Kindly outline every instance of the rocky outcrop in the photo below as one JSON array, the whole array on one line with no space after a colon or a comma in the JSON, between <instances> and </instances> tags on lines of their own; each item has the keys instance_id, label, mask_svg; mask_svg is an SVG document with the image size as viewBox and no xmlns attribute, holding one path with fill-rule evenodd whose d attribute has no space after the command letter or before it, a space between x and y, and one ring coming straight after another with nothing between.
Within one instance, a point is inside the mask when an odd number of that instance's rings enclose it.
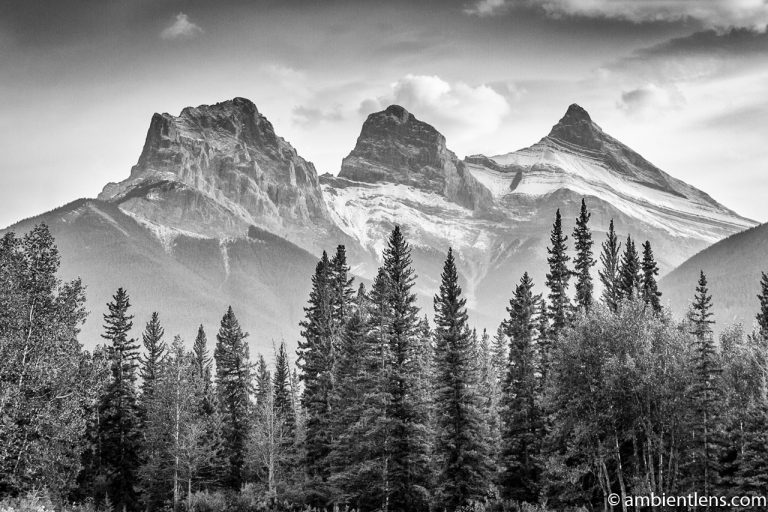
<instances>
[{"instance_id":1,"label":"rocky outcrop","mask_svg":"<svg viewBox=\"0 0 768 512\"><path fill-rule=\"evenodd\" d=\"M126 181L106 185L98 199L117 203L125 211L154 223L205 236L244 236L248 226L257 225L296 242L316 235L318 229L330 229L331 224L314 165L303 159L289 143L276 134L272 125L248 99L235 98L226 102L184 109L179 116L155 114L152 118L142 153Z\"/></svg>"},{"instance_id":2,"label":"rocky outcrop","mask_svg":"<svg viewBox=\"0 0 768 512\"><path fill-rule=\"evenodd\" d=\"M445 137L432 126L418 119L401 106L392 105L383 111L369 115L363 126L355 147L349 155L343 160L339 177L354 181L368 183L395 183L414 187L424 191L437 193L456 203L476 211L482 211L492 206L492 199L489 191L481 184L475 180L455 154L446 147Z\"/></svg>"}]
</instances>

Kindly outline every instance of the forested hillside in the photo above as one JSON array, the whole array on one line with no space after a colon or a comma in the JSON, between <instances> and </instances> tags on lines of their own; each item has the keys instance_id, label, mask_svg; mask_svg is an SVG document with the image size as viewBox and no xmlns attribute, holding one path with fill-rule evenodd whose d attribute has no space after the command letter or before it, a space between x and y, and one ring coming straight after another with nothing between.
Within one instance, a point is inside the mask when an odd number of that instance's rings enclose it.
<instances>
[{"instance_id":1,"label":"forested hillside","mask_svg":"<svg viewBox=\"0 0 768 512\"><path fill-rule=\"evenodd\" d=\"M417 308L411 247L397 225L384 242L383 263L369 288L353 280L344 245L317 260L303 317L296 356L283 343L263 354L249 353L248 339L261 336L259 325L241 325L236 307L224 307L217 332L207 332L201 324L193 340L165 331L163 310L138 319L129 289L118 288L105 310L89 312L103 320L103 343L89 353L77 338L85 317L85 288L79 280L63 282L57 277L60 255L47 226L39 225L21 237L8 232L0 242L0 510L245 511L288 510L424 511L607 510L624 506L629 496L760 496L767 489L766 430L768 420L768 278L763 274L754 333L731 325L715 340L712 316L724 297L712 296L703 270L690 283L691 309L681 318L662 308L664 289L657 284L658 266L650 242L617 237L612 224L604 240L593 241L587 205L582 201L578 219L563 219L558 209L549 236L545 295L534 294L535 284L525 269L508 269L520 275L496 332L476 331L469 317L453 251L448 249L431 311Z\"/></svg>"}]
</instances>

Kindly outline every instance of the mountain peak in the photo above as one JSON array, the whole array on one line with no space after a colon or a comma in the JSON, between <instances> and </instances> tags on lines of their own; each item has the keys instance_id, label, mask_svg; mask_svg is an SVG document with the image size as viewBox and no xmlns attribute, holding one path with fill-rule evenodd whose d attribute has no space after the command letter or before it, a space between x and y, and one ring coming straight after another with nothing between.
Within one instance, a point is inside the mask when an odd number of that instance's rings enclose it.
<instances>
[{"instance_id":1,"label":"mountain peak","mask_svg":"<svg viewBox=\"0 0 768 512\"><path fill-rule=\"evenodd\" d=\"M403 107L399 105L394 104L387 107L384 111L373 114L370 115L375 116L383 116L394 117L396 121L400 124L405 123L409 121L413 118L415 121L415 117Z\"/></svg>"},{"instance_id":2,"label":"mountain peak","mask_svg":"<svg viewBox=\"0 0 768 512\"><path fill-rule=\"evenodd\" d=\"M554 125L548 136L550 138L577 145L590 149L597 150L602 147L602 139L603 131L592 120L588 112L579 105L574 103L569 106L565 114L555 126Z\"/></svg>"}]
</instances>

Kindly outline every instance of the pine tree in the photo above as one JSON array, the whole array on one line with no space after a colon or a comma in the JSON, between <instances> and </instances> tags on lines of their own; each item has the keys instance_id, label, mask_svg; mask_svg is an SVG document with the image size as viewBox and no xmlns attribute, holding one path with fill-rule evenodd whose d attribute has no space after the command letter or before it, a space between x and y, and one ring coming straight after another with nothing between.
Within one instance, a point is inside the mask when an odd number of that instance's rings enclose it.
<instances>
[{"instance_id":1,"label":"pine tree","mask_svg":"<svg viewBox=\"0 0 768 512\"><path fill-rule=\"evenodd\" d=\"M551 246L547 248L549 271L546 275L546 284L549 289L549 316L551 320L551 334L554 338L564 329L567 323L570 306L570 301L567 295L567 290L571 273L567 265L570 258L567 254L567 236L563 235L561 214L558 208L550 237Z\"/></svg>"},{"instance_id":2,"label":"pine tree","mask_svg":"<svg viewBox=\"0 0 768 512\"><path fill-rule=\"evenodd\" d=\"M363 399L352 402L357 411L349 411L360 419L347 429L338 442L348 450L339 461L347 461L347 469L343 475L343 490L350 503L361 510L389 510L392 491L390 455L392 424L390 416L391 390L389 384L393 366L391 346L389 342L392 313L389 278L382 266L378 271L366 303L366 320L362 326L353 321L348 324L348 337L363 341L360 347L360 372L350 384L355 387L356 395Z\"/></svg>"},{"instance_id":3,"label":"pine tree","mask_svg":"<svg viewBox=\"0 0 768 512\"><path fill-rule=\"evenodd\" d=\"M207 347L207 337L202 324L199 327L193 346L192 352L193 360L198 379L201 384L198 394L198 401L201 412L204 416L209 416L213 411L215 399L212 395L212 360Z\"/></svg>"},{"instance_id":4,"label":"pine tree","mask_svg":"<svg viewBox=\"0 0 768 512\"><path fill-rule=\"evenodd\" d=\"M142 395L142 400L149 400L154 393L160 367L167 354L167 345L163 340L164 330L161 325L159 320L159 316L157 312L153 312L150 321L146 324L145 331L141 334L146 355L139 358L140 364L140 374L142 381L141 387Z\"/></svg>"},{"instance_id":5,"label":"pine tree","mask_svg":"<svg viewBox=\"0 0 768 512\"><path fill-rule=\"evenodd\" d=\"M768 340L768 276L765 272L761 272L761 280L760 284L761 290L757 297L760 303L760 310L756 317L758 330L758 333L762 340Z\"/></svg>"},{"instance_id":6,"label":"pine tree","mask_svg":"<svg viewBox=\"0 0 768 512\"><path fill-rule=\"evenodd\" d=\"M507 333L510 340L510 347L508 371L503 389L501 414L504 427L502 431L501 485L504 496L510 499L531 502L536 502L540 491L539 482L541 471L540 451L542 428L542 415L537 401L538 383L536 377L537 365L534 339L537 328L537 321L535 317L540 298L532 293L533 283L526 272L521 279L508 308Z\"/></svg>"},{"instance_id":7,"label":"pine tree","mask_svg":"<svg viewBox=\"0 0 768 512\"><path fill-rule=\"evenodd\" d=\"M497 461L501 446L501 427L499 413L499 409L501 401L501 380L499 379L500 371L494 362L495 350L485 328L480 339L477 351L480 371L479 390L482 401L482 412L487 432L487 443L490 449L489 454L493 472L491 483L495 480L497 469ZM503 362L503 369L506 369L506 358ZM502 332L503 340L506 338Z\"/></svg>"},{"instance_id":8,"label":"pine tree","mask_svg":"<svg viewBox=\"0 0 768 512\"><path fill-rule=\"evenodd\" d=\"M656 278L659 272L659 270L653 254L650 242L646 241L643 245L643 257L641 265L642 277L641 283L642 289L642 297L645 303L650 305L655 312L661 312L662 309L660 299L662 294L658 289Z\"/></svg>"},{"instance_id":9,"label":"pine tree","mask_svg":"<svg viewBox=\"0 0 768 512\"><path fill-rule=\"evenodd\" d=\"M243 482L244 456L249 431L251 380L251 367L247 342L244 341L248 334L243 332L230 305L221 322L214 354L216 365L216 379L219 405L223 418L223 454L225 458L226 470L225 483L232 489L239 489Z\"/></svg>"},{"instance_id":10,"label":"pine tree","mask_svg":"<svg viewBox=\"0 0 768 512\"><path fill-rule=\"evenodd\" d=\"M605 304L611 311L615 312L621 299L620 272L620 254L621 244L618 240L614 228L614 223L611 219L606 239L602 245L602 252L600 258L603 269L598 272L603 288L602 297Z\"/></svg>"},{"instance_id":11,"label":"pine tree","mask_svg":"<svg viewBox=\"0 0 768 512\"><path fill-rule=\"evenodd\" d=\"M591 274L591 267L595 265L592 249L593 242L591 232L588 225L591 215L587 210L584 199L582 199L580 212L579 216L576 220L576 225L573 234L576 256L574 260L574 275L576 279L575 289L576 293L575 299L577 307L585 311L590 309L593 301L593 282Z\"/></svg>"},{"instance_id":12,"label":"pine tree","mask_svg":"<svg viewBox=\"0 0 768 512\"><path fill-rule=\"evenodd\" d=\"M330 263L331 312L334 329L338 335L349 315L355 293L353 286L354 279L349 276L349 267L347 263L345 245L339 245L335 254Z\"/></svg>"},{"instance_id":13,"label":"pine tree","mask_svg":"<svg viewBox=\"0 0 768 512\"><path fill-rule=\"evenodd\" d=\"M283 440L284 447L286 451L292 448L295 438L296 420L292 400L290 386L290 381L291 377L287 350L284 340L280 345L276 356L275 371L273 382L274 408L280 420L284 425Z\"/></svg>"},{"instance_id":14,"label":"pine tree","mask_svg":"<svg viewBox=\"0 0 768 512\"><path fill-rule=\"evenodd\" d=\"M109 342L108 353L111 364L112 378L100 405L101 453L107 480L108 494L118 509L127 510L135 506L137 496L135 491L136 475L139 463L139 428L136 382L139 347L135 339L129 337L133 316L128 314L130 306L129 296L123 288L119 288L108 305L108 313L104 315L104 334L101 336Z\"/></svg>"},{"instance_id":15,"label":"pine tree","mask_svg":"<svg viewBox=\"0 0 768 512\"><path fill-rule=\"evenodd\" d=\"M711 319L712 297L708 293L707 280L705 274L701 270L695 297L689 314L695 346L694 350L695 356L694 364L695 378L694 386L692 395L699 420L697 425L700 434L697 445L696 458L700 468L704 494L709 494L716 475L714 464L716 457L714 447L715 443L716 413L719 407L720 391L718 387L716 377L720 370L717 366L717 356L714 343L711 326L715 322Z\"/></svg>"},{"instance_id":16,"label":"pine tree","mask_svg":"<svg viewBox=\"0 0 768 512\"><path fill-rule=\"evenodd\" d=\"M334 361L334 341L336 325L334 321L333 287L334 283L332 269L327 255L324 251L312 278L312 284L308 304L304 309L306 318L300 324L302 331L298 346L298 365L302 371L301 378L304 383L304 390L301 401L306 417L304 428L304 467L307 473L308 481L306 485L308 503L319 507L326 506L328 499L327 479L330 475L327 457L331 448L332 412L330 407Z\"/></svg>"},{"instance_id":17,"label":"pine tree","mask_svg":"<svg viewBox=\"0 0 768 512\"><path fill-rule=\"evenodd\" d=\"M505 322L501 322L497 329L496 333L493 339L491 351L492 355L492 364L495 374L495 379L499 387L506 377L506 372L508 361L508 345L509 341L506 335L506 326Z\"/></svg>"},{"instance_id":18,"label":"pine tree","mask_svg":"<svg viewBox=\"0 0 768 512\"><path fill-rule=\"evenodd\" d=\"M735 479L736 485L733 490L736 495L743 496L764 496L765 490L768 486L768 460L765 455L768 451L768 405L761 403L749 408L746 414L746 420L740 426L744 434L743 446L738 455L738 468Z\"/></svg>"},{"instance_id":19,"label":"pine tree","mask_svg":"<svg viewBox=\"0 0 768 512\"><path fill-rule=\"evenodd\" d=\"M388 473L390 489L388 508L393 512L428 510L430 501L429 491L431 479L430 466L430 439L428 411L420 401L418 391L423 387L419 379L422 374L417 363L420 349L418 345L419 331L418 309L415 304L416 298L412 290L415 278L409 246L397 225L390 235L384 254L384 269L387 277L388 299L391 315L386 334L390 348L391 362L388 374L388 382L390 399L386 413L390 424L388 447L389 461Z\"/></svg>"},{"instance_id":20,"label":"pine tree","mask_svg":"<svg viewBox=\"0 0 768 512\"><path fill-rule=\"evenodd\" d=\"M637 298L641 288L641 274L640 261L635 246L634 242L629 235L626 242L625 250L622 256L619 278L619 287L621 299L630 299Z\"/></svg>"},{"instance_id":21,"label":"pine tree","mask_svg":"<svg viewBox=\"0 0 768 512\"><path fill-rule=\"evenodd\" d=\"M268 398L270 393L272 393L272 377L265 359L260 353L256 364L255 391L256 400L257 404L265 403Z\"/></svg>"},{"instance_id":22,"label":"pine tree","mask_svg":"<svg viewBox=\"0 0 768 512\"><path fill-rule=\"evenodd\" d=\"M467 325L466 300L462 295L452 250L449 249L442 273L439 294L434 297L436 333L437 375L438 387L436 397L438 424L438 438L436 454L440 461L439 488L438 493L442 510L453 511L480 501L488 494L492 473L489 453L490 447L486 438L487 430L483 415L483 401L479 391L479 370L477 362L478 354Z\"/></svg>"}]
</instances>

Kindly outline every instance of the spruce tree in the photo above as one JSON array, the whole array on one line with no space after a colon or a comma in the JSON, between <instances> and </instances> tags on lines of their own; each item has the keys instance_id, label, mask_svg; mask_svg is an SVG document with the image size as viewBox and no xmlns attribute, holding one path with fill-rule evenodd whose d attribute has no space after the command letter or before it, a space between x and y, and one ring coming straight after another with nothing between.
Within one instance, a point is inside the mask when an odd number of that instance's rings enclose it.
<instances>
[{"instance_id":1,"label":"spruce tree","mask_svg":"<svg viewBox=\"0 0 768 512\"><path fill-rule=\"evenodd\" d=\"M145 352L145 356L139 358L140 362L140 374L142 381L141 388L143 401L152 399L157 382L159 369L168 353L166 344L163 340L164 330L161 325L159 320L159 316L157 312L153 312L149 321L146 325L142 338Z\"/></svg>"},{"instance_id":2,"label":"spruce tree","mask_svg":"<svg viewBox=\"0 0 768 512\"><path fill-rule=\"evenodd\" d=\"M128 314L130 306L129 296L123 288L119 288L108 305L108 313L104 315L104 333L102 337L109 342L108 348L112 377L100 405L101 456L106 474L108 495L117 508L124 511L134 508L137 497L135 487L137 480L139 441L139 425L136 384L139 347L135 339L129 337L133 316Z\"/></svg>"},{"instance_id":3,"label":"spruce tree","mask_svg":"<svg viewBox=\"0 0 768 512\"><path fill-rule=\"evenodd\" d=\"M641 282L642 290L642 297L645 303L650 305L655 313L661 312L662 309L660 299L662 294L658 289L656 278L659 272L659 270L653 254L650 242L646 241L643 245L643 258L641 264L642 278Z\"/></svg>"},{"instance_id":4,"label":"spruce tree","mask_svg":"<svg viewBox=\"0 0 768 512\"><path fill-rule=\"evenodd\" d=\"M760 310L756 316L758 332L761 339L768 341L768 275L762 271L760 284L761 290L757 297L760 304Z\"/></svg>"},{"instance_id":5,"label":"spruce tree","mask_svg":"<svg viewBox=\"0 0 768 512\"><path fill-rule=\"evenodd\" d=\"M505 332L506 326L505 322L501 322L492 341L491 356L492 363L495 374L496 381L500 386L506 376L506 372L508 361L508 339Z\"/></svg>"},{"instance_id":6,"label":"spruce tree","mask_svg":"<svg viewBox=\"0 0 768 512\"><path fill-rule=\"evenodd\" d=\"M442 273L439 294L434 297L436 333L436 350L437 384L436 403L438 422L438 432L436 454L440 462L440 467L438 496L443 510L454 511L482 500L488 493L492 474L486 424L483 415L483 402L479 387L480 380L477 349L474 345L467 324L466 300L462 295L452 250L449 249Z\"/></svg>"},{"instance_id":7,"label":"spruce tree","mask_svg":"<svg viewBox=\"0 0 768 512\"><path fill-rule=\"evenodd\" d=\"M215 400L212 395L212 360L207 347L207 337L202 324L199 327L193 346L192 353L193 361L198 380L202 384L198 392L198 402L202 414L207 416L212 414Z\"/></svg>"},{"instance_id":8,"label":"spruce tree","mask_svg":"<svg viewBox=\"0 0 768 512\"><path fill-rule=\"evenodd\" d=\"M232 489L239 489L244 481L244 457L250 424L250 395L252 388L248 344L244 341L248 334L243 332L231 306L230 306L221 321L214 354L216 365L216 382L223 422L223 444L222 451L225 458L225 484Z\"/></svg>"},{"instance_id":9,"label":"spruce tree","mask_svg":"<svg viewBox=\"0 0 768 512\"><path fill-rule=\"evenodd\" d=\"M694 338L694 368L695 376L692 396L698 418L697 425L699 433L695 456L700 472L700 477L704 494L709 494L716 476L715 461L717 457L715 451L716 412L720 405L720 390L716 378L720 370L717 364L717 356L712 333L712 297L708 293L707 280L705 274L701 271L689 317L692 327L691 333Z\"/></svg>"},{"instance_id":10,"label":"spruce tree","mask_svg":"<svg viewBox=\"0 0 768 512\"><path fill-rule=\"evenodd\" d=\"M284 427L283 438L283 443L285 450L291 449L295 439L296 423L296 418L291 395L290 382L291 377L287 350L284 340L280 345L276 357L275 368L275 372L273 380L273 395L275 412Z\"/></svg>"},{"instance_id":11,"label":"spruce tree","mask_svg":"<svg viewBox=\"0 0 768 512\"><path fill-rule=\"evenodd\" d=\"M259 354L258 361L256 364L255 389L255 395L257 404L266 403L270 393L272 392L272 379L271 372L269 371L267 363L263 355Z\"/></svg>"},{"instance_id":12,"label":"spruce tree","mask_svg":"<svg viewBox=\"0 0 768 512\"><path fill-rule=\"evenodd\" d=\"M501 446L501 427L499 413L499 408L501 401L501 382L498 377L499 371L494 362L494 349L490 337L484 328L477 350L480 371L479 384L479 390L482 401L482 413L486 427L487 435L487 443L489 447L489 457L491 462L493 474L491 481L495 480L497 469L497 461ZM503 362L503 369L506 370L506 358Z\"/></svg>"},{"instance_id":13,"label":"spruce tree","mask_svg":"<svg viewBox=\"0 0 768 512\"><path fill-rule=\"evenodd\" d=\"M630 299L637 298L641 290L641 270L639 257L635 247L634 241L628 235L626 243L625 250L622 256L619 278L619 283L620 297L624 299Z\"/></svg>"},{"instance_id":14,"label":"spruce tree","mask_svg":"<svg viewBox=\"0 0 768 512\"><path fill-rule=\"evenodd\" d=\"M389 464L388 472L389 484L388 508L393 512L429 510L430 500L429 491L431 482L430 461L430 439L428 411L418 395L423 384L418 380L422 374L418 366L419 321L415 295L412 291L415 278L409 246L398 225L390 235L384 254L384 270L387 276L388 300L391 316L386 334L390 348L391 361L388 373L388 385L390 398L386 412L390 427L388 444Z\"/></svg>"},{"instance_id":15,"label":"spruce tree","mask_svg":"<svg viewBox=\"0 0 768 512\"><path fill-rule=\"evenodd\" d=\"M592 249L593 244L591 231L588 225L591 215L587 209L584 199L582 199L580 212L579 216L576 220L576 226L573 233L574 244L576 252L576 256L574 260L574 275L576 278L575 288L576 294L575 298L576 306L585 311L590 309L593 301L593 280L591 274L591 267L595 265Z\"/></svg>"},{"instance_id":16,"label":"spruce tree","mask_svg":"<svg viewBox=\"0 0 768 512\"><path fill-rule=\"evenodd\" d=\"M547 248L549 271L546 275L546 284L549 289L549 316L551 320L551 333L554 338L564 329L567 324L570 306L570 300L567 295L567 290L571 273L567 265L570 258L567 254L567 236L563 234L561 214L558 208L550 237L550 246Z\"/></svg>"},{"instance_id":17,"label":"spruce tree","mask_svg":"<svg viewBox=\"0 0 768 512\"><path fill-rule=\"evenodd\" d=\"M339 245L335 254L329 263L331 304L331 314L336 335L343 327L343 325L349 316L355 292L353 286L354 279L349 276L349 267L347 263L345 245Z\"/></svg>"},{"instance_id":18,"label":"spruce tree","mask_svg":"<svg viewBox=\"0 0 768 512\"><path fill-rule=\"evenodd\" d=\"M602 251L600 259L603 269L598 272L603 288L602 296L604 304L612 311L616 311L621 298L620 273L620 254L621 244L618 239L614 230L614 224L613 219L611 219L606 239L602 245Z\"/></svg>"},{"instance_id":19,"label":"spruce tree","mask_svg":"<svg viewBox=\"0 0 768 512\"><path fill-rule=\"evenodd\" d=\"M300 324L302 331L298 346L298 366L302 370L301 377L305 385L301 400L306 417L304 428L304 467L307 473L307 500L310 505L321 507L326 505L328 497L327 483L330 473L327 458L331 448L331 435L333 420L330 404L332 392L332 375L334 364L334 352L333 348L336 326L334 319L334 281L331 266L327 255L324 251L312 278L312 286L307 306L304 308L305 318Z\"/></svg>"},{"instance_id":20,"label":"spruce tree","mask_svg":"<svg viewBox=\"0 0 768 512\"><path fill-rule=\"evenodd\" d=\"M535 338L538 323L535 317L540 298L532 293L533 283L526 272L521 279L508 308L507 333L510 340L509 365L503 389L501 414L503 427L502 438L501 476L500 481L503 495L509 499L533 503L538 501L542 468L540 458L542 427L542 416L537 399L538 385L536 376L537 368Z\"/></svg>"}]
</instances>

